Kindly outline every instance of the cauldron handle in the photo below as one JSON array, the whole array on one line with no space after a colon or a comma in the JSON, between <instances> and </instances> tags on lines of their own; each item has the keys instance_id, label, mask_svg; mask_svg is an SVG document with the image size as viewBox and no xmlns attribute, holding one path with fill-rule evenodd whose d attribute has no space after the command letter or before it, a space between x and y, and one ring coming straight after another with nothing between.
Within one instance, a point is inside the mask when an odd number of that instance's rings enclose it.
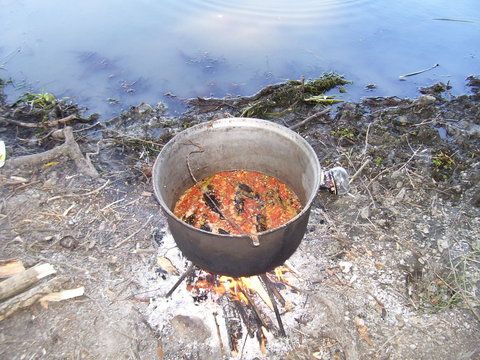
<instances>
[{"instance_id":1,"label":"cauldron handle","mask_svg":"<svg viewBox=\"0 0 480 360\"><path fill-rule=\"evenodd\" d=\"M349 189L349 183L348 174L343 167L335 167L329 170L321 170L320 179L320 190L327 190L336 195L343 195L348 193Z\"/></svg>"}]
</instances>

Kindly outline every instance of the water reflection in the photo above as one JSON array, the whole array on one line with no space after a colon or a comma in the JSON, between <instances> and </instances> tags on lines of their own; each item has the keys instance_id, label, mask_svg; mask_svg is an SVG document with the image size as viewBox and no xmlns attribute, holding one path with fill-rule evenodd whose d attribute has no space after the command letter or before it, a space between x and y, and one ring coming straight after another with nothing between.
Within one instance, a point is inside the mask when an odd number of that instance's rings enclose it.
<instances>
[{"instance_id":1,"label":"water reflection","mask_svg":"<svg viewBox=\"0 0 480 360\"><path fill-rule=\"evenodd\" d=\"M0 0L0 78L11 77L17 87L8 89L11 99L29 89L36 91L51 91L62 96L69 96L92 109L109 115L140 101L156 102L162 100L167 92L181 97L202 96L223 96L227 94L251 94L266 84L303 76L313 78L325 71L336 70L355 82L344 97L351 99L366 95L414 95L418 86L437 81L450 81L457 93L464 92L464 78L471 73L478 73L480 10L475 0L450 1L440 0L389 2L378 0L303 0L295 2L284 0L273 1L234 0L227 2L216 0L155 1L151 0L118 2L111 0L97 2L90 0L75 3L57 0L41 3L33 0L15 1ZM440 67L402 82L398 81L399 75L426 68L438 62ZM474 22L462 22L434 20L439 18L469 20ZM377 88L368 93L364 86L372 82Z\"/></svg>"}]
</instances>

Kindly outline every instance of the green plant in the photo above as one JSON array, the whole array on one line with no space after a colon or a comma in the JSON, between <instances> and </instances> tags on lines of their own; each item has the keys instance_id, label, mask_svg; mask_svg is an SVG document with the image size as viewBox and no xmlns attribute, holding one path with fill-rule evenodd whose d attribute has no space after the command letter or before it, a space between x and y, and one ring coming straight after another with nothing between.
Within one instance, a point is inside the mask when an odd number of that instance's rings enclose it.
<instances>
[{"instance_id":1,"label":"green plant","mask_svg":"<svg viewBox=\"0 0 480 360\"><path fill-rule=\"evenodd\" d=\"M383 161L382 157L378 156L374 159L374 163L378 166L381 166L383 162Z\"/></svg>"},{"instance_id":2,"label":"green plant","mask_svg":"<svg viewBox=\"0 0 480 360\"><path fill-rule=\"evenodd\" d=\"M451 156L446 153L442 151L439 151L432 159L432 161L433 165L440 169L446 169L451 170L455 164L454 160Z\"/></svg>"},{"instance_id":3,"label":"green plant","mask_svg":"<svg viewBox=\"0 0 480 360\"><path fill-rule=\"evenodd\" d=\"M25 104L34 108L38 108L46 110L51 109L55 106L58 102L56 98L53 94L47 93L26 93L15 102L13 106L17 106L21 104Z\"/></svg>"}]
</instances>

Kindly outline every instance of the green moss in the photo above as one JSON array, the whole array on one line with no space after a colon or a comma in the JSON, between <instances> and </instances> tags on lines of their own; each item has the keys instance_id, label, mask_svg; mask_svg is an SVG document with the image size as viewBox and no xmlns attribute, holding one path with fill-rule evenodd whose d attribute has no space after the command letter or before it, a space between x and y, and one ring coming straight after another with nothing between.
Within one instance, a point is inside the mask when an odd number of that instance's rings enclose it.
<instances>
[{"instance_id":1,"label":"green moss","mask_svg":"<svg viewBox=\"0 0 480 360\"><path fill-rule=\"evenodd\" d=\"M356 135L353 129L347 128L339 128L339 129L331 131L331 135L338 138L344 138L353 141L356 137Z\"/></svg>"},{"instance_id":2,"label":"green moss","mask_svg":"<svg viewBox=\"0 0 480 360\"><path fill-rule=\"evenodd\" d=\"M382 165L383 161L382 157L378 156L374 159L374 163L378 166L380 167Z\"/></svg>"},{"instance_id":3,"label":"green moss","mask_svg":"<svg viewBox=\"0 0 480 360\"><path fill-rule=\"evenodd\" d=\"M452 156L447 153L443 151L439 151L433 156L431 161L432 163L432 176L434 180L441 181L446 181L452 176L454 168L457 165L455 161Z\"/></svg>"}]
</instances>

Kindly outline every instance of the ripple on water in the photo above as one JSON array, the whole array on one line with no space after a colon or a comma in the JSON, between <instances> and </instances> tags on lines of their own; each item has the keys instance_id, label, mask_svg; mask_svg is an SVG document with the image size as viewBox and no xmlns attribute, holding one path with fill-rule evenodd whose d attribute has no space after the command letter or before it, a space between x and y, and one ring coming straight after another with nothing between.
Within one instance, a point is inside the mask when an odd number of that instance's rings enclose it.
<instances>
[{"instance_id":1,"label":"ripple on water","mask_svg":"<svg viewBox=\"0 0 480 360\"><path fill-rule=\"evenodd\" d=\"M179 11L194 12L204 12L208 10L219 14L219 16L228 15L233 17L254 20L260 24L265 23L281 21L284 25L310 25L313 21L318 20L326 21L331 24L334 23L346 22L356 17L364 16L366 7L376 0L304 0L300 1L282 0L266 0L261 2L253 0L242 1L236 0L227 2L218 0L187 0L182 2L173 1L171 6L177 7Z\"/></svg>"}]
</instances>

